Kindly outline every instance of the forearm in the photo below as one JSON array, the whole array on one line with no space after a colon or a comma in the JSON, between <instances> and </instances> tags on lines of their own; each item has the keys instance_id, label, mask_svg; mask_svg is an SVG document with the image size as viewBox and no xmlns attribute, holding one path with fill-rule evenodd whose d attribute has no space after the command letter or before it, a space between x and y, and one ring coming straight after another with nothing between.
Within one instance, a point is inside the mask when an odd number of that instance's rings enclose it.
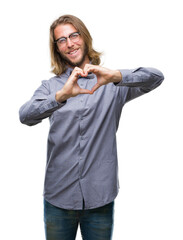
<instances>
[{"instance_id":1,"label":"forearm","mask_svg":"<svg viewBox=\"0 0 183 240\"><path fill-rule=\"evenodd\" d=\"M111 76L109 82L112 82L116 84L120 82L122 82L122 77L123 79L122 74L120 71L121 70L111 70Z\"/></svg>"},{"instance_id":2,"label":"forearm","mask_svg":"<svg viewBox=\"0 0 183 240\"><path fill-rule=\"evenodd\" d=\"M35 91L31 99L22 106L19 111L19 116L21 123L31 126L39 123L44 119L51 116L52 113L64 105L64 103L61 103L57 102L55 97L56 93L53 88L52 91L50 87L49 81L42 81L42 83L40 87Z\"/></svg>"},{"instance_id":3,"label":"forearm","mask_svg":"<svg viewBox=\"0 0 183 240\"><path fill-rule=\"evenodd\" d=\"M44 97L41 96L40 98L39 96L31 98L31 100L27 102L21 107L19 111L19 115L21 123L25 124L30 126L35 125L39 123L44 119L51 116L52 113L56 110L64 105L66 103L58 103L55 98L55 94L54 93Z\"/></svg>"},{"instance_id":4,"label":"forearm","mask_svg":"<svg viewBox=\"0 0 183 240\"><path fill-rule=\"evenodd\" d=\"M135 87L139 87L147 90L151 90L155 88L160 85L164 78L163 74L158 70L154 68L143 68L142 67L132 70L120 70L120 71L122 75L122 81L114 85L120 86Z\"/></svg>"},{"instance_id":5,"label":"forearm","mask_svg":"<svg viewBox=\"0 0 183 240\"><path fill-rule=\"evenodd\" d=\"M62 89L58 91L57 91L55 95L55 98L58 103L65 103L68 98L73 97L69 95L67 94L65 94L67 93L63 91L63 89Z\"/></svg>"},{"instance_id":6,"label":"forearm","mask_svg":"<svg viewBox=\"0 0 183 240\"><path fill-rule=\"evenodd\" d=\"M117 86L122 86L126 87L126 91L128 93L126 94L124 99L125 99L124 103L136 98L142 95L151 91L157 87L161 84L164 78L163 74L158 70L154 68L136 68L138 69L130 70L120 70L120 71L122 75L122 81L121 81L117 83L113 83Z\"/></svg>"}]
</instances>

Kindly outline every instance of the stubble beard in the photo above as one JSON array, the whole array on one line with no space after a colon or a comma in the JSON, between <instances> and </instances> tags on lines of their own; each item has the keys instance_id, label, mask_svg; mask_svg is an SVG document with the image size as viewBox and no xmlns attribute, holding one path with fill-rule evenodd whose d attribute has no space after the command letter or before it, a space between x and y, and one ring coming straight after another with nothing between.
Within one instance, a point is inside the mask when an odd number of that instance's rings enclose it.
<instances>
[{"instance_id":1,"label":"stubble beard","mask_svg":"<svg viewBox=\"0 0 183 240\"><path fill-rule=\"evenodd\" d=\"M75 67L80 67L83 63L84 62L87 55L88 55L88 51L86 45L85 45L83 54L82 58L78 61L76 62L72 62L71 60L61 53L60 54L60 55L62 59L65 63L65 64L70 66L74 68Z\"/></svg>"}]
</instances>

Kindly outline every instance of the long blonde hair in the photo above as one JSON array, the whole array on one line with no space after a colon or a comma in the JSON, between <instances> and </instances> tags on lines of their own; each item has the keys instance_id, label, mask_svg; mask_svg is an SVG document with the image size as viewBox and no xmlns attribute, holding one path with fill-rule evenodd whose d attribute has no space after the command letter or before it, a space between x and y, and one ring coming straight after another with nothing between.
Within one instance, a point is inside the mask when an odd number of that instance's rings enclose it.
<instances>
[{"instance_id":1,"label":"long blonde hair","mask_svg":"<svg viewBox=\"0 0 183 240\"><path fill-rule=\"evenodd\" d=\"M68 23L73 25L80 34L84 41L86 46L87 51L87 55L92 64L97 65L99 65L101 61L100 59L101 53L94 50L92 44L92 38L88 30L82 21L78 18L72 15L63 15L53 22L51 26L50 27L50 48L51 62L52 72L56 74L56 75L60 75L64 72L65 72L67 64L58 51L55 43L54 34L54 30L58 25L62 24L66 24Z\"/></svg>"}]
</instances>

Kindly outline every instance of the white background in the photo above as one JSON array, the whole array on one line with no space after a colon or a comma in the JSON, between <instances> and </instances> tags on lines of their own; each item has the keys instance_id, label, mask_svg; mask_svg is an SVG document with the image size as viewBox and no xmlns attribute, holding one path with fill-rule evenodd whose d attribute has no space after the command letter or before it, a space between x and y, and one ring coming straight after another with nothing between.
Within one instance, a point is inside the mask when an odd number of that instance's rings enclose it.
<instances>
[{"instance_id":1,"label":"white background","mask_svg":"<svg viewBox=\"0 0 183 240\"><path fill-rule=\"evenodd\" d=\"M183 76L182 72L183 54L183 22L181 1L157 0L91 1L81 0L73 1L53 0L49 1L43 0L30 1L16 0L6 1L0 5L0 27L1 33L0 58L1 95L0 93L1 125L0 192L0 238L4 240L17 239L21 240L44 239L43 209L42 196L46 158L46 148L49 125L48 119L33 127L24 126L19 121L18 113L20 106L30 98L43 79L49 79L52 75L50 71L49 40L49 27L56 18L64 14L72 14L78 16L86 25L94 40L94 47L99 51L104 51L102 61L104 66L113 69L123 68L152 67L160 69L165 74L165 80L161 86L152 92L129 103L124 107L117 135L118 143L120 192L115 202L115 222L113 240L183 240L183 164L182 143L183 129L182 100ZM82 239L78 230L77 240Z\"/></svg>"}]
</instances>

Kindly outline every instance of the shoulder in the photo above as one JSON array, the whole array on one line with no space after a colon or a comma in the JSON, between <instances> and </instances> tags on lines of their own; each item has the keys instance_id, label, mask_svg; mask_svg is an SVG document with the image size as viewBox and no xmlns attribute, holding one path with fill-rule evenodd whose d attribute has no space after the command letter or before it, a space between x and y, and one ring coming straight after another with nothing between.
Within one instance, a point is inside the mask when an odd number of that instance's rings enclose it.
<instances>
[{"instance_id":1,"label":"shoulder","mask_svg":"<svg viewBox=\"0 0 183 240\"><path fill-rule=\"evenodd\" d=\"M44 86L47 90L48 88L49 92L54 92L62 88L67 80L68 77L64 74L63 74L59 76L54 76L47 80L42 80L42 86Z\"/></svg>"},{"instance_id":2,"label":"shoulder","mask_svg":"<svg viewBox=\"0 0 183 240\"><path fill-rule=\"evenodd\" d=\"M64 73L58 76L56 75L47 80L42 80L42 83L46 85L50 85L60 83L65 83L65 81L66 81L68 77L64 74Z\"/></svg>"}]
</instances>

